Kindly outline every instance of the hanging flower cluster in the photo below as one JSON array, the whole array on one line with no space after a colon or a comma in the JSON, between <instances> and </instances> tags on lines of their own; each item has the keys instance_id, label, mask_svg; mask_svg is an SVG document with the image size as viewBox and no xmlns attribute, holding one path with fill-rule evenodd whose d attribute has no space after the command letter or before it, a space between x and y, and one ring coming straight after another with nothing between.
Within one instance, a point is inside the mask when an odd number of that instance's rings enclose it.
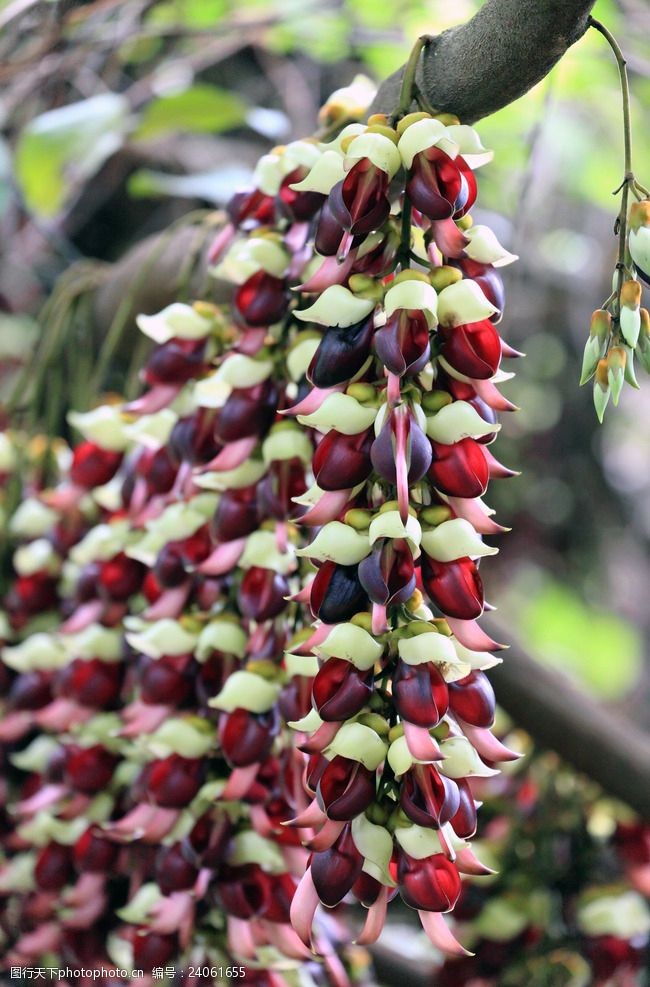
<instances>
[{"instance_id":1,"label":"hanging flower cluster","mask_svg":"<svg viewBox=\"0 0 650 987\"><path fill-rule=\"evenodd\" d=\"M292 653L318 659L310 714L293 725L303 736L299 746L311 756L306 781L314 801L293 825L314 827L311 862L292 905L292 919L304 942L311 943L311 923L319 902L331 907L350 893L370 910L359 943L373 942L381 930L388 900L397 892L415 909L432 941L443 950L460 950L442 918L459 897L462 872L482 871L466 841L476 830L476 811L470 778L493 774L493 762L516 757L493 737L494 695L483 671L496 661L491 652L497 646L475 624L485 605L478 561L496 551L481 536L501 531L482 501L490 476L508 474L486 448L497 432L495 411L512 407L497 391L502 355L512 355L494 328L504 303L496 267L513 260L487 228L473 225L467 215L477 196L472 169L489 157L472 129L420 113L406 116L392 129L385 117L345 129L293 190L326 195L313 237L319 255L299 289L304 299L293 314L313 332L313 353L307 373L311 388L287 413L319 436L313 462L314 484L299 503L309 507L300 524L318 532L297 554L318 566L305 591L317 629Z\"/></svg>"},{"instance_id":2,"label":"hanging flower cluster","mask_svg":"<svg viewBox=\"0 0 650 987\"><path fill-rule=\"evenodd\" d=\"M618 240L618 253L611 293L602 306L592 313L589 338L584 349L580 385L593 378L593 401L601 424L610 398L616 406L625 382L638 389L634 365L635 355L646 372L650 372L650 314L646 308L641 307L642 287L638 279L650 284L650 192L636 178L632 169L632 151L629 85L625 59L617 41L605 25L589 16L589 24L606 38L618 65L623 107L624 155L624 175L621 184L614 194L621 192L621 204L613 231ZM634 201L629 205L631 195Z\"/></svg>"},{"instance_id":3,"label":"hanging flower cluster","mask_svg":"<svg viewBox=\"0 0 650 987\"><path fill-rule=\"evenodd\" d=\"M266 332L236 320L226 326L214 306L175 304L156 316L139 318L140 328L157 343L141 372L148 389L133 405L110 405L69 417L83 438L56 488L28 490L10 521L16 577L6 599L3 660L7 700L0 733L9 783L5 796L11 817L0 878L10 965L41 967L49 956L75 968L143 970L147 975L170 964L223 981L232 967L245 982L276 987L293 982L298 968L302 983L348 983L334 947L343 933L331 919L322 921L316 940L326 966L323 971L289 925L289 906L308 859L297 832L283 825L309 804L302 785L303 758L292 746L283 720L305 714L310 681L297 673L286 686L282 662L297 604L289 603L291 573L296 569L295 531L287 520L293 497L302 495L313 445L296 427L275 419L286 388L282 352L272 358ZM6 467L14 465L7 440Z\"/></svg>"},{"instance_id":4,"label":"hanging flower cluster","mask_svg":"<svg viewBox=\"0 0 650 987\"><path fill-rule=\"evenodd\" d=\"M300 140L261 158L250 190L235 195L211 255L214 276L233 286L230 306L177 303L137 323L154 344L140 375L147 390L131 404L108 404L69 419L83 437L56 487L28 489L10 524L16 545L2 656L9 695L0 737L9 772L7 833L0 882L11 965L37 966L49 955L77 965L153 970L168 966L217 969L240 963L248 984L347 983L336 947L342 932L331 909L350 894L369 910L359 944L376 940L394 894L417 911L432 942L449 953L463 952L442 917L459 899L462 873L486 873L467 843L477 827L473 779L492 776L495 763L517 757L493 736L494 696L485 673L498 646L475 622L486 609L479 560L497 551L482 539L503 531L482 499L490 478L510 475L487 448L498 432L496 413L513 407L499 392L502 358L517 355L497 334L504 298L498 268L512 260L489 229L470 220L477 189L473 169L490 159L473 129L425 112L350 124L333 141Z\"/></svg>"}]
</instances>

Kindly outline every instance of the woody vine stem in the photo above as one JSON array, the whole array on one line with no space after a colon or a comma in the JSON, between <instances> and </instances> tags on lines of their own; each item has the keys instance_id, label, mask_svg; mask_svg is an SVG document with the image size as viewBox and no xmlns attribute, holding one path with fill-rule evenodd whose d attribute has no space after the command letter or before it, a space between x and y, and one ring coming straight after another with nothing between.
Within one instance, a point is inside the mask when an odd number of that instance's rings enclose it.
<instances>
[{"instance_id":1,"label":"woody vine stem","mask_svg":"<svg viewBox=\"0 0 650 987\"><path fill-rule=\"evenodd\" d=\"M620 317L620 296L626 268L626 246L628 205L630 188L637 199L650 194L647 189L636 180L632 168L632 153L630 107L630 94L626 60L618 43L613 35L604 24L590 16L589 25L599 32L607 41L616 59L620 79L623 110L624 154L624 176L621 184L612 194L622 193L621 206L615 225L615 232L619 238L617 269L617 284L615 294L612 300L616 299L616 312Z\"/></svg>"}]
</instances>

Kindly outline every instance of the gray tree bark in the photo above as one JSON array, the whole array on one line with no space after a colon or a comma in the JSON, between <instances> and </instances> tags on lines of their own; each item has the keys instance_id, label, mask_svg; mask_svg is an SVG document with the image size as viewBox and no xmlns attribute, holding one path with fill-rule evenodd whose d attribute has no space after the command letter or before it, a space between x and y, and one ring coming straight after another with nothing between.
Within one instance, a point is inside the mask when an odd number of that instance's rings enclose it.
<instances>
[{"instance_id":1,"label":"gray tree bark","mask_svg":"<svg viewBox=\"0 0 650 987\"><path fill-rule=\"evenodd\" d=\"M494 112L517 99L542 80L565 53L587 31L589 15L596 0L487 0L474 18L435 37L423 52L415 81L436 110L456 114L463 123L472 123ZM381 85L370 112L391 112L397 104L403 69L399 69Z\"/></svg>"}]
</instances>

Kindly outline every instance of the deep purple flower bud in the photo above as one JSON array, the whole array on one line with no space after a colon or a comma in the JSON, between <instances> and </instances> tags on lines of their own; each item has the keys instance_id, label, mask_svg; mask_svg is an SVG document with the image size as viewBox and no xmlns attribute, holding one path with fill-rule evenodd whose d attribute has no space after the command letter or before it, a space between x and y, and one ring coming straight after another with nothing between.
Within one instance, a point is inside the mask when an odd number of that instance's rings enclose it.
<instances>
[{"instance_id":1,"label":"deep purple flower bud","mask_svg":"<svg viewBox=\"0 0 650 987\"><path fill-rule=\"evenodd\" d=\"M393 699L400 718L421 727L430 728L436 726L447 711L449 700L447 684L436 665L430 661L416 665L410 665L399 658L393 677Z\"/></svg>"},{"instance_id":2,"label":"deep purple flower bud","mask_svg":"<svg viewBox=\"0 0 650 987\"><path fill-rule=\"evenodd\" d=\"M342 225L335 216L329 198L322 205L316 233L314 245L317 252L325 257L337 255L339 251L341 240L345 231ZM358 234L352 240L351 247L355 248L364 240L364 234Z\"/></svg>"},{"instance_id":3,"label":"deep purple flower bud","mask_svg":"<svg viewBox=\"0 0 650 987\"><path fill-rule=\"evenodd\" d=\"M255 486L233 490L223 491L211 525L213 535L219 542L224 542L242 538L250 534L258 528L260 520L257 505L257 490Z\"/></svg>"},{"instance_id":4,"label":"deep purple flower bud","mask_svg":"<svg viewBox=\"0 0 650 987\"><path fill-rule=\"evenodd\" d=\"M400 849L398 861L398 880L400 895L406 904L417 910L444 912L451 910L458 899L461 889L461 882L457 867L441 853L422 859L414 859L404 851Z\"/></svg>"},{"instance_id":5,"label":"deep purple flower bud","mask_svg":"<svg viewBox=\"0 0 650 987\"><path fill-rule=\"evenodd\" d=\"M494 720L496 701L493 688L486 675L481 671L476 670L464 678L449 684L449 704L452 712L471 725L482 728L488 728L493 725Z\"/></svg>"},{"instance_id":6,"label":"deep purple flower bud","mask_svg":"<svg viewBox=\"0 0 650 987\"><path fill-rule=\"evenodd\" d=\"M325 435L317 447L313 459L313 471L316 482L322 490L330 491L351 488L366 480L372 471L370 452L374 437L372 429L353 435L348 435L332 430Z\"/></svg>"},{"instance_id":7,"label":"deep purple flower bud","mask_svg":"<svg viewBox=\"0 0 650 987\"><path fill-rule=\"evenodd\" d=\"M325 906L332 907L338 904L349 892L362 873L364 859L354 844L351 832L351 827L347 824L332 846L327 850L313 854L311 861L311 873L318 896Z\"/></svg>"},{"instance_id":8,"label":"deep purple flower bud","mask_svg":"<svg viewBox=\"0 0 650 987\"><path fill-rule=\"evenodd\" d=\"M364 672L356 668L351 662L331 656L322 666L313 681L312 695L314 707L324 721L343 721L353 716L361 710L369 700L373 690L373 669Z\"/></svg>"},{"instance_id":9,"label":"deep purple flower bud","mask_svg":"<svg viewBox=\"0 0 650 987\"><path fill-rule=\"evenodd\" d=\"M371 552L358 566L359 581L372 601L385 606L406 602L411 596L416 586L415 570L412 553L406 541L400 539L388 540L381 539L373 548Z\"/></svg>"},{"instance_id":10,"label":"deep purple flower bud","mask_svg":"<svg viewBox=\"0 0 650 987\"><path fill-rule=\"evenodd\" d=\"M220 869L215 887L219 899L226 913L240 919L249 919L263 912L270 897L270 877L256 864L247 864L243 866L235 867L225 865Z\"/></svg>"},{"instance_id":11,"label":"deep purple flower bud","mask_svg":"<svg viewBox=\"0 0 650 987\"><path fill-rule=\"evenodd\" d=\"M432 764L417 764L403 777L400 795L400 806L408 817L415 823L420 826L437 828L453 818L460 806L460 795L456 782L439 773Z\"/></svg>"},{"instance_id":12,"label":"deep purple flower bud","mask_svg":"<svg viewBox=\"0 0 650 987\"><path fill-rule=\"evenodd\" d=\"M308 379L317 387L326 388L350 380L363 366L369 356L374 332L373 314L355 324L347 327L331 327L327 329L311 361L307 374Z\"/></svg>"},{"instance_id":13,"label":"deep purple flower bud","mask_svg":"<svg viewBox=\"0 0 650 987\"><path fill-rule=\"evenodd\" d=\"M155 879L162 893L166 895L192 888L198 875L198 869L184 856L182 846L179 842L170 846L162 846L156 855L155 870Z\"/></svg>"},{"instance_id":14,"label":"deep purple flower bud","mask_svg":"<svg viewBox=\"0 0 650 987\"><path fill-rule=\"evenodd\" d=\"M275 202L273 197L265 194L256 188L251 190L235 193L228 203L226 210L233 224L240 228L251 229L258 225L268 225L273 222L275 211Z\"/></svg>"},{"instance_id":15,"label":"deep purple flower bud","mask_svg":"<svg viewBox=\"0 0 650 987\"><path fill-rule=\"evenodd\" d=\"M267 712L256 714L240 708L230 713L221 714L219 721L219 739L224 757L233 767L243 767L263 760L269 754L280 726L277 710L273 708Z\"/></svg>"},{"instance_id":16,"label":"deep purple flower bud","mask_svg":"<svg viewBox=\"0 0 650 987\"><path fill-rule=\"evenodd\" d=\"M477 811L475 801L469 783L466 779L458 779L456 783L458 788L460 799L459 807L457 811L450 821L456 835L462 839L469 839L475 834L477 826Z\"/></svg>"},{"instance_id":17,"label":"deep purple flower bud","mask_svg":"<svg viewBox=\"0 0 650 987\"><path fill-rule=\"evenodd\" d=\"M431 462L431 444L410 411L407 420L407 432L405 453L407 468L407 477L409 485L417 483L425 474ZM383 426L379 435L374 441L371 450L371 460L376 471L384 480L393 485L397 484L396 445L396 436L397 418L395 414L391 414Z\"/></svg>"},{"instance_id":18,"label":"deep purple flower bud","mask_svg":"<svg viewBox=\"0 0 650 987\"><path fill-rule=\"evenodd\" d=\"M242 319L250 326L268 326L280 320L286 313L289 297L285 280L273 276L262 269L251 276L238 290L235 297L235 306Z\"/></svg>"},{"instance_id":19,"label":"deep purple flower bud","mask_svg":"<svg viewBox=\"0 0 650 987\"><path fill-rule=\"evenodd\" d=\"M298 458L287 460L272 461L266 475L257 486L258 510L261 516L268 516L283 521L296 510L292 498L301 497L307 488L305 480L305 468L303 462Z\"/></svg>"},{"instance_id":20,"label":"deep purple flower bud","mask_svg":"<svg viewBox=\"0 0 650 987\"><path fill-rule=\"evenodd\" d=\"M34 872L34 879L38 888L44 891L54 892L59 891L73 878L72 851L71 847L64 846L55 842L51 842L41 849L37 857Z\"/></svg>"},{"instance_id":21,"label":"deep purple flower bud","mask_svg":"<svg viewBox=\"0 0 650 987\"><path fill-rule=\"evenodd\" d=\"M340 225L342 229L354 235L367 234L380 228L386 220L390 212L390 204L387 194L390 182L390 178L388 174L374 165L368 158L362 158L349 170L345 178L334 186L329 194L328 201L333 216Z\"/></svg>"},{"instance_id":22,"label":"deep purple flower bud","mask_svg":"<svg viewBox=\"0 0 650 987\"><path fill-rule=\"evenodd\" d=\"M107 709L115 702L119 695L123 679L124 667L121 663L107 662L95 657L95 659L77 659L72 661L57 674L55 681L55 691L57 695L66 697L86 706Z\"/></svg>"},{"instance_id":23,"label":"deep purple flower bud","mask_svg":"<svg viewBox=\"0 0 650 987\"><path fill-rule=\"evenodd\" d=\"M350 619L355 613L367 609L368 597L359 580L358 565L343 566L327 561L320 566L311 588L310 603L313 615L327 624L342 622Z\"/></svg>"},{"instance_id":24,"label":"deep purple flower bud","mask_svg":"<svg viewBox=\"0 0 650 987\"><path fill-rule=\"evenodd\" d=\"M377 331L374 338L374 346L378 357L389 371L400 376L406 374L413 376L419 373L425 367L430 355L429 328L425 314L417 310L397 309L382 328Z\"/></svg>"},{"instance_id":25,"label":"deep purple flower bud","mask_svg":"<svg viewBox=\"0 0 650 987\"><path fill-rule=\"evenodd\" d=\"M359 762L337 755L325 767L316 790L318 800L331 820L348 820L364 811L371 803L375 797L376 785L375 773Z\"/></svg>"},{"instance_id":26,"label":"deep purple flower bud","mask_svg":"<svg viewBox=\"0 0 650 987\"><path fill-rule=\"evenodd\" d=\"M234 442L253 435L263 437L271 426L276 414L278 399L277 388L271 379L251 387L233 390L218 415L215 427L215 436L223 443Z\"/></svg>"},{"instance_id":27,"label":"deep purple flower bud","mask_svg":"<svg viewBox=\"0 0 650 987\"><path fill-rule=\"evenodd\" d=\"M253 566L245 573L238 591L238 601L240 609L244 616L259 622L271 619L283 611L287 605L286 598L289 594L289 585L285 576L269 569Z\"/></svg>"},{"instance_id":28,"label":"deep purple flower bud","mask_svg":"<svg viewBox=\"0 0 650 987\"><path fill-rule=\"evenodd\" d=\"M278 195L281 206L281 211L290 219L296 222L304 222L309 220L316 214L326 198L324 194L311 191L302 191L291 188L292 184L298 184L309 174L309 168L300 166L284 177Z\"/></svg>"},{"instance_id":29,"label":"deep purple flower bud","mask_svg":"<svg viewBox=\"0 0 650 987\"><path fill-rule=\"evenodd\" d=\"M206 463L215 457L221 447L214 434L214 412L210 409L198 409L192 415L179 419L173 427L169 440L169 448L178 461L185 461L194 465Z\"/></svg>"},{"instance_id":30,"label":"deep purple flower bud","mask_svg":"<svg viewBox=\"0 0 650 987\"><path fill-rule=\"evenodd\" d=\"M452 159L436 145L414 155L406 190L409 198L416 209L432 220L444 219L452 216L459 218L467 213L476 199L477 187L475 178L470 168L460 155Z\"/></svg>"},{"instance_id":31,"label":"deep purple flower bud","mask_svg":"<svg viewBox=\"0 0 650 987\"><path fill-rule=\"evenodd\" d=\"M201 376L205 368L204 360L205 340L196 341L192 340L173 339L168 342L156 347L149 357L141 373L142 380L151 386L158 384L182 384L191 379Z\"/></svg>"}]
</instances>

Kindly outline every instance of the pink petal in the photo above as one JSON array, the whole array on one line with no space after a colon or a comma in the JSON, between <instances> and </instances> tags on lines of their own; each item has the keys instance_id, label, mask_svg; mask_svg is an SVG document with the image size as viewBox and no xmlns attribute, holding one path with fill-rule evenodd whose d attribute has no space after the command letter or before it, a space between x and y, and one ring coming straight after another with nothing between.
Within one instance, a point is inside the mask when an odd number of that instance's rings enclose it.
<instances>
[{"instance_id":1,"label":"pink petal","mask_svg":"<svg viewBox=\"0 0 650 987\"><path fill-rule=\"evenodd\" d=\"M493 383L489 380L477 380L471 379L470 383L480 398L490 407L498 411L513 411L518 410L517 406L504 397Z\"/></svg>"},{"instance_id":2,"label":"pink petal","mask_svg":"<svg viewBox=\"0 0 650 987\"><path fill-rule=\"evenodd\" d=\"M215 264L223 253L232 242L236 235L237 231L233 224L227 224L217 235L210 246L207 256L207 260L210 265Z\"/></svg>"},{"instance_id":3,"label":"pink petal","mask_svg":"<svg viewBox=\"0 0 650 987\"><path fill-rule=\"evenodd\" d=\"M447 622L453 634L462 645L471 650L482 651L491 651L502 650L508 646L495 641L486 634L478 624L476 620L463 620L447 617Z\"/></svg>"},{"instance_id":4,"label":"pink petal","mask_svg":"<svg viewBox=\"0 0 650 987\"><path fill-rule=\"evenodd\" d=\"M471 875L483 876L497 873L497 872L481 863L475 855L470 847L466 847L457 852L455 863L461 873Z\"/></svg>"},{"instance_id":5,"label":"pink petal","mask_svg":"<svg viewBox=\"0 0 650 987\"><path fill-rule=\"evenodd\" d=\"M293 828L312 828L323 825L327 822L327 815L319 805L315 797L306 809L294 818L282 824Z\"/></svg>"},{"instance_id":6,"label":"pink petal","mask_svg":"<svg viewBox=\"0 0 650 987\"><path fill-rule=\"evenodd\" d=\"M518 471L512 470L506 467L497 460L487 446L481 446L488 466L490 478L507 478L520 475Z\"/></svg>"},{"instance_id":7,"label":"pink petal","mask_svg":"<svg viewBox=\"0 0 650 987\"><path fill-rule=\"evenodd\" d=\"M356 261L357 250L349 252L344 262L340 264L335 256L327 257L320 266L305 283L299 286L298 290L306 292L322 292L329 286L336 284L343 284L347 279Z\"/></svg>"},{"instance_id":8,"label":"pink petal","mask_svg":"<svg viewBox=\"0 0 650 987\"><path fill-rule=\"evenodd\" d=\"M308 415L318 410L327 398L332 394L342 392L345 388L347 384L343 383L329 388L312 388L305 398L290 408L279 412L281 415Z\"/></svg>"},{"instance_id":9,"label":"pink petal","mask_svg":"<svg viewBox=\"0 0 650 987\"><path fill-rule=\"evenodd\" d=\"M123 709L122 714L124 725L120 731L120 736L131 737L152 733L171 715L173 707L162 704L148 704L136 699Z\"/></svg>"},{"instance_id":10,"label":"pink petal","mask_svg":"<svg viewBox=\"0 0 650 987\"><path fill-rule=\"evenodd\" d=\"M310 868L308 868L299 883L293 898L290 910L291 924L302 942L310 949L312 945L312 926L316 910L320 902L313 881Z\"/></svg>"},{"instance_id":11,"label":"pink petal","mask_svg":"<svg viewBox=\"0 0 650 987\"><path fill-rule=\"evenodd\" d=\"M428 762L443 760L443 756L435 740L431 737L427 728L415 725L407 721L403 721L404 733L409 751L412 757L419 761Z\"/></svg>"},{"instance_id":12,"label":"pink petal","mask_svg":"<svg viewBox=\"0 0 650 987\"><path fill-rule=\"evenodd\" d=\"M457 718L457 721L463 732L483 760L494 762L511 761L517 760L524 755L508 748L495 737L489 729L473 726Z\"/></svg>"},{"instance_id":13,"label":"pink petal","mask_svg":"<svg viewBox=\"0 0 650 987\"><path fill-rule=\"evenodd\" d=\"M175 618L179 616L183 610L186 601L192 588L192 580L189 579L180 585L164 591L156 601L143 612L141 616L146 620L151 621L158 620L164 618Z\"/></svg>"},{"instance_id":14,"label":"pink petal","mask_svg":"<svg viewBox=\"0 0 650 987\"><path fill-rule=\"evenodd\" d=\"M352 488L334 491L327 491L319 498L318 502L299 518L300 525L308 525L321 526L338 518L345 509L350 499Z\"/></svg>"},{"instance_id":15,"label":"pink petal","mask_svg":"<svg viewBox=\"0 0 650 987\"><path fill-rule=\"evenodd\" d=\"M71 634L76 633L84 629L93 623L99 622L104 612L106 604L101 600L93 600L78 607L75 611L60 627L60 632L64 634Z\"/></svg>"},{"instance_id":16,"label":"pink petal","mask_svg":"<svg viewBox=\"0 0 650 987\"><path fill-rule=\"evenodd\" d=\"M321 852L330 848L339 836L347 823L342 821L328 819L320 831L306 844L307 848L314 852Z\"/></svg>"},{"instance_id":17,"label":"pink petal","mask_svg":"<svg viewBox=\"0 0 650 987\"><path fill-rule=\"evenodd\" d=\"M420 910L418 914L424 930L432 944L442 952L452 956L470 956L474 955L465 949L454 937L448 927L441 913L424 911Z\"/></svg>"},{"instance_id":18,"label":"pink petal","mask_svg":"<svg viewBox=\"0 0 650 987\"><path fill-rule=\"evenodd\" d=\"M312 735L299 745L299 749L308 754L319 753L330 745L341 727L342 723L338 721L332 721L330 722L324 722Z\"/></svg>"},{"instance_id":19,"label":"pink petal","mask_svg":"<svg viewBox=\"0 0 650 987\"><path fill-rule=\"evenodd\" d=\"M33 723L33 713L26 711L15 711L8 713L4 713L0 725L0 741L10 743L17 740L30 730Z\"/></svg>"},{"instance_id":20,"label":"pink petal","mask_svg":"<svg viewBox=\"0 0 650 987\"><path fill-rule=\"evenodd\" d=\"M219 544L213 551L196 569L200 573L213 576L225 574L235 567L244 550L246 543L246 538L242 538Z\"/></svg>"},{"instance_id":21,"label":"pink petal","mask_svg":"<svg viewBox=\"0 0 650 987\"><path fill-rule=\"evenodd\" d=\"M256 957L256 947L252 932L251 923L247 920L237 918L233 916L228 916L227 921L227 934L229 950L236 957L242 957L247 959Z\"/></svg>"},{"instance_id":22,"label":"pink petal","mask_svg":"<svg viewBox=\"0 0 650 987\"><path fill-rule=\"evenodd\" d=\"M174 401L181 389L182 385L174 384L169 384L165 385L159 384L134 401L124 406L124 410L131 413L144 415L157 412L167 407Z\"/></svg>"},{"instance_id":23,"label":"pink petal","mask_svg":"<svg viewBox=\"0 0 650 987\"><path fill-rule=\"evenodd\" d=\"M260 766L257 762L246 767L234 768L231 773L221 796L222 799L228 801L240 799L245 796L253 784Z\"/></svg>"},{"instance_id":24,"label":"pink petal","mask_svg":"<svg viewBox=\"0 0 650 987\"><path fill-rule=\"evenodd\" d=\"M446 497L448 504L457 516L469 521L478 533L488 535L505 533L510 530L494 521L489 515L485 513L481 506L483 502L480 498L468 498Z\"/></svg>"},{"instance_id":25,"label":"pink petal","mask_svg":"<svg viewBox=\"0 0 650 987\"><path fill-rule=\"evenodd\" d=\"M375 943L379 937L384 927L387 909L388 897L388 887L382 887L377 899L370 907L361 933L354 942L358 945L366 946Z\"/></svg>"},{"instance_id":26,"label":"pink petal","mask_svg":"<svg viewBox=\"0 0 650 987\"><path fill-rule=\"evenodd\" d=\"M35 714L34 719L38 725L50 730L59 732L64 731L75 725L83 723L92 718L95 711L88 707L82 706L74 700L61 697L55 699Z\"/></svg>"},{"instance_id":27,"label":"pink petal","mask_svg":"<svg viewBox=\"0 0 650 987\"><path fill-rule=\"evenodd\" d=\"M202 473L210 471L227 471L235 469L249 459L258 442L258 437L255 435L229 443L207 464L201 466L200 471Z\"/></svg>"},{"instance_id":28,"label":"pink petal","mask_svg":"<svg viewBox=\"0 0 650 987\"><path fill-rule=\"evenodd\" d=\"M267 922L262 922L263 926L266 932L268 940L271 944L276 946L281 953L289 957L302 960L312 958L312 954L309 950L303 943L292 927L286 924Z\"/></svg>"}]
</instances>

